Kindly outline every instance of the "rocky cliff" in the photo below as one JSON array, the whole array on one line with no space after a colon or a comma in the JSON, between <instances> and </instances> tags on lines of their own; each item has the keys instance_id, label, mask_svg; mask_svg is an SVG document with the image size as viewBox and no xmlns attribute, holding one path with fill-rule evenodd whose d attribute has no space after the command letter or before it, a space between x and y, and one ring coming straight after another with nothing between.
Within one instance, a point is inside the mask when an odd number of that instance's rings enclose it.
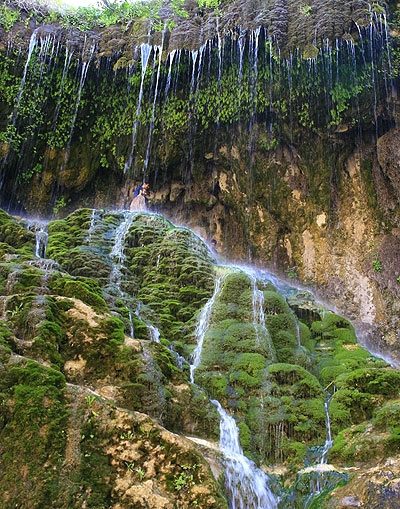
<instances>
[{"instance_id":1,"label":"rocky cliff","mask_svg":"<svg viewBox=\"0 0 400 509\"><path fill-rule=\"evenodd\" d=\"M103 27L64 13L61 23L44 8L28 13L25 4L10 2L6 8L17 14L0 28L3 57L1 137L2 204L6 209L44 216L70 211L79 206L129 207L134 187L145 176L152 186L151 208L195 229L206 238L215 237L228 258L259 263L311 285L356 324L364 344L398 363L399 233L399 198L396 155L397 48L396 5L358 2L300 4L279 2L228 4L217 11L188 3L183 14L167 8L145 17L141 16Z\"/></svg>"},{"instance_id":2,"label":"rocky cliff","mask_svg":"<svg viewBox=\"0 0 400 509\"><path fill-rule=\"evenodd\" d=\"M399 441L398 430L400 373L358 345L352 323L319 305L310 293L289 286L270 273L246 267L216 265L215 256L192 231L174 226L161 216L135 212L81 209L61 220L53 220L47 225L33 221L22 221L1 213L1 260L0 495L3 507L153 507L225 507L232 492L224 490L228 466L218 446L220 419L213 400L217 400L235 420L244 453L267 472L264 482L269 484L276 501L271 507L300 508L312 501L315 507L349 507L349 499L367 507L379 500L380 507L394 508L399 495Z\"/></svg>"},{"instance_id":3,"label":"rocky cliff","mask_svg":"<svg viewBox=\"0 0 400 509\"><path fill-rule=\"evenodd\" d=\"M223 455L218 451L219 415L209 398L218 400L236 419L243 451L268 473L270 486L282 508L319 507L395 507L398 496L398 372L392 367L400 364L400 238L397 107L397 5L393 2L231 2L216 9L192 3L134 12L114 11L113 24L85 14L56 13L39 5L8 1L1 6L0 33L0 206L23 220L1 213L2 286L0 446L1 496L6 507L74 507L226 507ZM214 299L205 334L202 355L193 380L191 370L202 309ZM129 213L134 189L145 178L151 185L146 214ZM322 450L327 438L327 401L334 441L326 465ZM218 259L192 232L171 223L188 226L204 239L217 239ZM252 268L231 267L231 262L251 264Z\"/></svg>"}]
</instances>

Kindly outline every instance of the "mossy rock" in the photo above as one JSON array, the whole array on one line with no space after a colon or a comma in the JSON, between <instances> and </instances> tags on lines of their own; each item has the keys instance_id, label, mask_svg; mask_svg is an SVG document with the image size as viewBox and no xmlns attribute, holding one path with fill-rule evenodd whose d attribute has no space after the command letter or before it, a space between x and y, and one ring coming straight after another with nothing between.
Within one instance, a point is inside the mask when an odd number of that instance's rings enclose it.
<instances>
[{"instance_id":1,"label":"mossy rock","mask_svg":"<svg viewBox=\"0 0 400 509\"><path fill-rule=\"evenodd\" d=\"M15 501L20 500L21 487L20 482L22 474L32 487L24 493L24 503L30 505L40 504L46 495L46 500L56 500L58 491L55 479L61 474L62 464L59 459L63 457L67 438L65 432L68 416L68 412L64 398L65 378L60 372L41 365L33 361L21 361L7 365L0 379L0 392L7 401L8 408L5 422L0 430L0 439L7 452L0 457L1 477L0 498ZM12 460L18 457L18 461Z\"/></svg>"},{"instance_id":2,"label":"mossy rock","mask_svg":"<svg viewBox=\"0 0 400 509\"><path fill-rule=\"evenodd\" d=\"M9 254L19 254L25 257L28 257L34 255L35 234L26 229L22 221L15 219L4 211L0 209L0 255Z\"/></svg>"},{"instance_id":3,"label":"mossy rock","mask_svg":"<svg viewBox=\"0 0 400 509\"><path fill-rule=\"evenodd\" d=\"M360 368L347 374L340 375L336 380L337 387L341 389L351 389L374 395L382 395L386 399L398 396L400 384L400 372L391 368L386 368L382 369L376 368Z\"/></svg>"},{"instance_id":4,"label":"mossy rock","mask_svg":"<svg viewBox=\"0 0 400 509\"><path fill-rule=\"evenodd\" d=\"M314 321L311 325L311 330L314 336L325 340L338 339L345 344L355 344L357 341L354 328L348 320L338 315L329 312L324 314L322 321Z\"/></svg>"},{"instance_id":5,"label":"mossy rock","mask_svg":"<svg viewBox=\"0 0 400 509\"><path fill-rule=\"evenodd\" d=\"M55 293L59 295L78 299L97 310L95 311L102 312L108 310L108 307L102 295L102 290L97 281L90 278L82 277L73 278L68 276L60 278L53 279L50 284L50 289Z\"/></svg>"}]
</instances>

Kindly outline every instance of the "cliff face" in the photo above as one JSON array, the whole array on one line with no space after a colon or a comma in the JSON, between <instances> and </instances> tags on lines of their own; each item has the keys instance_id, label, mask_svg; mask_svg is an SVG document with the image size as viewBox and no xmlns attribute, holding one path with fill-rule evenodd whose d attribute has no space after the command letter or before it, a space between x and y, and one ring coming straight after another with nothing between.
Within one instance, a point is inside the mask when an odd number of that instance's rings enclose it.
<instances>
[{"instance_id":1,"label":"cliff face","mask_svg":"<svg viewBox=\"0 0 400 509\"><path fill-rule=\"evenodd\" d=\"M2 211L0 218L0 498L3 507L118 508L126 507L179 508L226 508L233 491L223 489L230 477L229 456L220 452L217 442L223 432L215 400L233 417L244 453L264 469L276 506L282 509L301 509L311 500L315 507L324 508L379 505L384 508L394 508L399 498L399 394L400 372L358 345L352 323L318 304L310 293L291 287L268 272L246 267L218 266L215 254L189 229L175 226L161 216L140 212L96 210L84 208L51 223L15 219ZM249 475L241 470L232 485L246 485Z\"/></svg>"},{"instance_id":2,"label":"cliff face","mask_svg":"<svg viewBox=\"0 0 400 509\"><path fill-rule=\"evenodd\" d=\"M236 419L244 452L272 474L271 488L285 509L300 509L325 471L323 492L313 493L317 507L395 507L399 486L398 372L357 345L353 325L363 346L396 364L400 364L400 244L399 131L397 127L397 8L373 2L309 2L233 2L216 13L187 2L188 18L179 18L163 7L158 29L144 17L105 27L70 28L41 14L22 11L14 24L0 26L0 205L9 212L51 219L46 261L37 227L1 214L1 299L0 428L1 496L8 508L20 503L23 492L26 507L46 506L51 499L61 507L143 507L146 501L153 507L226 507L222 484L224 463L215 445L219 435L219 417L209 398L217 398ZM271 269L293 283L310 289L346 319L318 306L311 294L294 291L281 296L276 281L236 270L221 273L208 249L185 229L177 229L160 216L106 211L129 209L135 187L145 177L152 185L147 209L193 229L205 239L216 238L220 261L244 262ZM199 314L212 295L216 280L222 283L204 339L204 356L196 371L196 385L190 381L189 363L195 346ZM331 391L330 414L334 443L329 456L332 466L305 469L305 464L316 462L326 438L325 390ZM265 328L254 316L255 289L262 293Z\"/></svg>"},{"instance_id":3,"label":"cliff face","mask_svg":"<svg viewBox=\"0 0 400 509\"><path fill-rule=\"evenodd\" d=\"M85 204L97 207L129 207L135 185L145 177L150 180L152 192L149 206L178 222L189 225L205 238L216 237L221 252L229 258L267 265L310 286L354 321L366 345L399 363L399 197L396 150L399 133L396 128L397 66L395 28L394 21L391 40L385 6L355 2L314 2L306 7L294 2L272 2L260 5L244 3L223 7L218 18L214 12L187 2L188 18L179 18L169 9L160 10L161 30L157 31L148 19L135 19L125 24L87 30L68 30L41 14L30 16L22 10L17 21L6 30L0 26L2 55L1 113L1 191L3 208L31 215L63 214ZM391 19L396 20L397 12L391 4Z\"/></svg>"}]
</instances>

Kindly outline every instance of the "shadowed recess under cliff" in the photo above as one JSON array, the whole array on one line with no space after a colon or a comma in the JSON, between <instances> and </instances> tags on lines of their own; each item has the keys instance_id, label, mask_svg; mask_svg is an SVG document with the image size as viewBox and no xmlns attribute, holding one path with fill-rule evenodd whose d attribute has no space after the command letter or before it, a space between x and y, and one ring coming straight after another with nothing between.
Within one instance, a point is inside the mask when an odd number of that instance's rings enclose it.
<instances>
[{"instance_id":1,"label":"shadowed recess under cliff","mask_svg":"<svg viewBox=\"0 0 400 509\"><path fill-rule=\"evenodd\" d=\"M56 207L86 202L111 207L118 202L127 208L135 180L151 176L155 189L172 178L188 184L197 178L199 160L207 153L213 170L213 161L229 133L239 132L248 153L243 154L247 168L248 204L255 199L256 171L252 169L256 151L270 153L286 143L292 153L305 131L315 135L349 132L361 140L372 128L378 137L393 124L392 72L388 23L385 9L377 3L347 2L342 10L326 5L318 17L318 5L297 13L312 29L313 39L305 35L307 43L287 34L307 32L295 29L294 20L282 22L287 33L277 26L281 8L278 1L271 10L262 6L258 22L227 24L215 17L212 30L194 46L174 38L174 33L184 29L184 20L170 32L167 25L158 33L149 23L147 35L139 39L131 26L126 32L109 33L111 28L95 33L69 32L55 24L18 23L8 32L0 32L4 47L1 68L3 76L0 99L2 103L0 161L2 206L12 210L22 207L29 213L49 214ZM21 58L21 51L28 50L26 59ZM106 47L113 42L117 45L111 50ZM196 39L192 29L187 36ZM325 17L331 19L329 29Z\"/></svg>"}]
</instances>

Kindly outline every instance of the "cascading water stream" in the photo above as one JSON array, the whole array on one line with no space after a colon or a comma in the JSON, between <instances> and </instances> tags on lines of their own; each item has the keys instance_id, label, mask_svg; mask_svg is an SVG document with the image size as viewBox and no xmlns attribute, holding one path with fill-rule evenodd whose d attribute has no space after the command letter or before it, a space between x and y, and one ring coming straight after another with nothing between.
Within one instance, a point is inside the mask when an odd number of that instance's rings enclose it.
<instances>
[{"instance_id":1,"label":"cascading water stream","mask_svg":"<svg viewBox=\"0 0 400 509\"><path fill-rule=\"evenodd\" d=\"M269 487L269 480L268 476L243 454L239 441L239 433L234 419L226 413L218 401L214 400L210 401L216 406L220 416L220 448L225 458L225 485L228 493L229 505L229 509L277 509L277 502L272 492Z\"/></svg>"},{"instance_id":2,"label":"cascading water stream","mask_svg":"<svg viewBox=\"0 0 400 509\"><path fill-rule=\"evenodd\" d=\"M267 341L270 357L273 361L275 358L274 350L271 337L265 321L264 304L264 293L258 289L257 282L256 278L252 277L253 285L252 308L253 306L253 324L255 329L256 335L256 345L259 346L261 337L260 336L261 333Z\"/></svg>"},{"instance_id":3,"label":"cascading water stream","mask_svg":"<svg viewBox=\"0 0 400 509\"><path fill-rule=\"evenodd\" d=\"M38 258L45 258L48 239L48 234L47 229L48 223L44 221L34 220L26 220L27 229L35 233L36 238L35 247L35 256Z\"/></svg>"},{"instance_id":4,"label":"cascading water stream","mask_svg":"<svg viewBox=\"0 0 400 509\"><path fill-rule=\"evenodd\" d=\"M122 281L122 276L121 267L125 259L124 249L126 236L128 235L130 227L134 219L136 214L128 211L124 211L123 220L117 228L115 232L114 243L110 253L110 257L114 261L110 275L110 284L117 289L118 294L122 298L124 298L124 293L121 287ZM134 332L132 314L129 308L127 307L129 316L130 326L130 334L132 338Z\"/></svg>"},{"instance_id":5,"label":"cascading water stream","mask_svg":"<svg viewBox=\"0 0 400 509\"><path fill-rule=\"evenodd\" d=\"M220 449L224 456L225 470L225 482L227 493L229 509L277 509L277 502L269 487L269 477L243 454L239 440L239 432L234 419L226 413L218 401L210 400L216 407L220 416ZM209 323L213 305L220 290L223 277L217 277L213 294L201 312L196 330L197 345L192 355L192 363L190 367L190 381L194 384L194 373L196 368L200 363L204 339Z\"/></svg>"},{"instance_id":6,"label":"cascading water stream","mask_svg":"<svg viewBox=\"0 0 400 509\"><path fill-rule=\"evenodd\" d=\"M147 320L143 317L141 309L141 305L139 302L135 311L136 316L143 322L145 323L149 332L150 339L151 341L159 343L160 341L160 332L158 328L153 325Z\"/></svg>"},{"instance_id":7,"label":"cascading water stream","mask_svg":"<svg viewBox=\"0 0 400 509\"><path fill-rule=\"evenodd\" d=\"M327 470L328 453L332 446L333 442L330 423L329 405L331 398L330 394L326 393L328 397L324 403L326 430L326 439L317 463L313 468L314 477L310 479L310 494L305 502L304 509L310 508L312 502L326 487L326 483L329 483L329 478L326 482L324 478Z\"/></svg>"},{"instance_id":8,"label":"cascading water stream","mask_svg":"<svg viewBox=\"0 0 400 509\"><path fill-rule=\"evenodd\" d=\"M162 34L162 41L161 46L157 48L158 50L158 62L156 78L156 82L154 90L154 96L153 100L151 117L148 136L148 140L145 158L144 165L144 172L146 172L148 168L150 153L153 132L154 128L155 120L155 110L158 94L161 67L163 50L165 34L166 27L165 25ZM154 57L154 65L156 61L156 57Z\"/></svg>"},{"instance_id":9,"label":"cascading water stream","mask_svg":"<svg viewBox=\"0 0 400 509\"><path fill-rule=\"evenodd\" d=\"M37 44L37 35L35 30L31 37L29 47L27 59L25 63L23 74L20 85L17 97L15 106L11 115L9 119L9 125L13 128L15 127L17 116L18 116L19 108L26 81L29 64L34 50ZM0 163L0 169L7 161L9 152L7 150L4 156ZM11 143L13 134L12 133L7 141ZM0 189L3 184L3 179L0 182ZM10 132L14 131L12 129Z\"/></svg>"},{"instance_id":10,"label":"cascading water stream","mask_svg":"<svg viewBox=\"0 0 400 509\"><path fill-rule=\"evenodd\" d=\"M87 240L88 244L90 245L92 238L93 235L95 231L96 226L96 222L98 215L98 211L95 209L92 210L92 211L88 233Z\"/></svg>"},{"instance_id":11,"label":"cascading water stream","mask_svg":"<svg viewBox=\"0 0 400 509\"><path fill-rule=\"evenodd\" d=\"M271 337L265 320L264 305L264 294L262 290L259 290L257 283L257 278L259 274L255 271L247 267L239 267L239 270L243 271L252 281L252 300L253 320L253 324L256 335L256 345L259 346L262 337L267 343L271 360L275 360L275 353Z\"/></svg>"},{"instance_id":12,"label":"cascading water stream","mask_svg":"<svg viewBox=\"0 0 400 509\"><path fill-rule=\"evenodd\" d=\"M320 465L328 463L327 462L327 457L328 453L331 448L333 443L331 431L329 410L330 396L329 397L324 403L324 405L326 420L326 440L323 449L320 461Z\"/></svg>"},{"instance_id":13,"label":"cascading water stream","mask_svg":"<svg viewBox=\"0 0 400 509\"><path fill-rule=\"evenodd\" d=\"M52 134L54 137L57 123L62 102L64 91L66 84L67 80L67 76L70 66L73 55L73 51L69 51L68 46L65 50L65 57L62 75L61 78L59 90L57 95L58 99L54 112L52 124Z\"/></svg>"},{"instance_id":14,"label":"cascading water stream","mask_svg":"<svg viewBox=\"0 0 400 509\"><path fill-rule=\"evenodd\" d=\"M124 169L125 174L128 169L132 166L133 156L135 148L139 123L139 118L141 110L142 103L144 90L144 81L146 73L148 63L152 49L151 45L147 43L143 43L140 47L141 51L141 80L136 112L133 127L130 153L128 159L125 164Z\"/></svg>"},{"instance_id":15,"label":"cascading water stream","mask_svg":"<svg viewBox=\"0 0 400 509\"><path fill-rule=\"evenodd\" d=\"M68 140L67 145L66 153L70 154L69 153L70 146L72 139L79 107L80 105L83 88L85 83L88 70L92 55L93 55L95 47L96 46L92 45L90 51L90 55L89 59L82 62L81 77L80 77L74 111L70 127L70 132ZM66 162L65 158L64 165Z\"/></svg>"},{"instance_id":16,"label":"cascading water stream","mask_svg":"<svg viewBox=\"0 0 400 509\"><path fill-rule=\"evenodd\" d=\"M165 100L164 98L165 105L167 103L168 99L168 95L171 84L172 68L173 63L175 54L177 50L173 49L172 51L168 53L168 57L169 63L167 78L164 93Z\"/></svg>"},{"instance_id":17,"label":"cascading water stream","mask_svg":"<svg viewBox=\"0 0 400 509\"><path fill-rule=\"evenodd\" d=\"M190 366L190 379L191 383L195 383L194 380L194 374L195 370L200 363L204 339L205 334L207 330L212 309L214 302L216 297L219 292L221 284L221 277L216 279L215 285L214 292L212 296L203 308L200 315L197 325L195 333L197 340L197 344L195 348L192 353L192 363Z\"/></svg>"}]
</instances>

